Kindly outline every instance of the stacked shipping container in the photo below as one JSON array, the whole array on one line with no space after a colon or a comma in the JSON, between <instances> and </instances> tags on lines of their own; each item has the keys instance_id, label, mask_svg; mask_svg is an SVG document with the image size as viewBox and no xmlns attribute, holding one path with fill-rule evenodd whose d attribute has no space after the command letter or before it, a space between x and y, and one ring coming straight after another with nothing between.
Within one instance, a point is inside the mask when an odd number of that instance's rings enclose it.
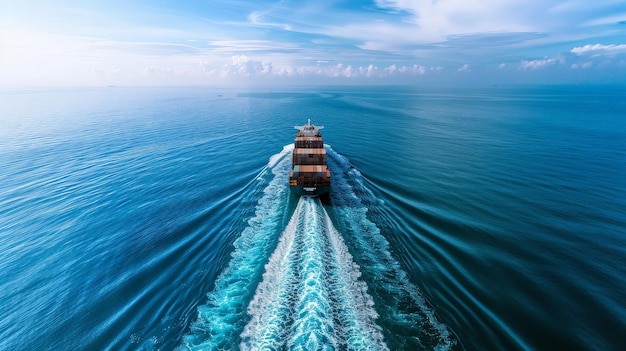
<instances>
[{"instance_id":1,"label":"stacked shipping container","mask_svg":"<svg viewBox=\"0 0 626 351\"><path fill-rule=\"evenodd\" d=\"M326 152L319 129L324 128L311 125L310 120L308 125L297 127L300 131L296 135L292 157L292 170L290 173L290 187L296 194L307 196L317 196L329 191L330 185L330 172L326 165Z\"/></svg>"}]
</instances>

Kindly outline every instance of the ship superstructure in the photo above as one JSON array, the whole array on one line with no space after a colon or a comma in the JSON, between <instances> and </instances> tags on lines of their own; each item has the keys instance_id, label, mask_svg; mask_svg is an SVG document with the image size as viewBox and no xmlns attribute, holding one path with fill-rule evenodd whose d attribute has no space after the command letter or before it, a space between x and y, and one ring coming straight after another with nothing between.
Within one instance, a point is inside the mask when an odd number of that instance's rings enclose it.
<instances>
[{"instance_id":1,"label":"ship superstructure","mask_svg":"<svg viewBox=\"0 0 626 351\"><path fill-rule=\"evenodd\" d=\"M292 169L290 173L289 184L292 191L298 195L307 196L318 196L327 193L330 189L331 174L326 165L326 152L320 131L325 127L312 125L309 118L307 125L297 126L293 126L300 131L296 135L292 157Z\"/></svg>"}]
</instances>

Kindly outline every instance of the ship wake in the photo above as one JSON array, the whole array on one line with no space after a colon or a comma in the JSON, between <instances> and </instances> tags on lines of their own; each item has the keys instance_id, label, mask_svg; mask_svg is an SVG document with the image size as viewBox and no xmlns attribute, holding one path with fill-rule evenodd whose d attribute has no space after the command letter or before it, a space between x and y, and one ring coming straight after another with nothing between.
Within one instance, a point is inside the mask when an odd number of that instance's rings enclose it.
<instances>
[{"instance_id":1,"label":"ship wake","mask_svg":"<svg viewBox=\"0 0 626 351\"><path fill-rule=\"evenodd\" d=\"M260 196L255 214L235 242L229 264L218 278L206 304L198 307L198 317L179 350L227 350L239 348L245 350L385 350L389 349L444 350L453 348L457 342L445 326L438 322L434 312L391 254L388 243L378 228L369 218L368 212L378 200L369 190L362 175L344 158L327 145L328 165L333 173L333 182L330 194L330 206L324 207L318 198L297 198L290 194L288 183L293 145L287 145L279 154L272 156L267 166L258 176Z\"/></svg>"},{"instance_id":2,"label":"ship wake","mask_svg":"<svg viewBox=\"0 0 626 351\"><path fill-rule=\"evenodd\" d=\"M380 329L375 323L376 316L372 299L367 293L367 285L358 279L361 274L340 235L332 224L331 220L318 199L301 198L292 217L266 267L266 271L253 299L249 305L248 310L252 318L245 328L242 337L241 350L271 349L314 350L356 349L363 350L387 350Z\"/></svg>"}]
</instances>

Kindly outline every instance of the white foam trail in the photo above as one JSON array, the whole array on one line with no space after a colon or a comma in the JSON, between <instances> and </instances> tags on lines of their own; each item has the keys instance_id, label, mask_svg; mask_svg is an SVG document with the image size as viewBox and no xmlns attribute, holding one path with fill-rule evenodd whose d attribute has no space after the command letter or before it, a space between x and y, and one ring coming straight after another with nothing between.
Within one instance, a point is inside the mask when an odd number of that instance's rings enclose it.
<instances>
[{"instance_id":1,"label":"white foam trail","mask_svg":"<svg viewBox=\"0 0 626 351\"><path fill-rule=\"evenodd\" d=\"M300 270L300 278L296 287L297 294L296 311L297 317L291 327L291 337L289 341L290 349L299 350L335 350L337 346L334 321L328 287L329 283L324 275L328 268L326 262L326 241L324 227L320 226L320 204L316 207L312 199L303 198L299 201L304 203L302 212L304 225L302 229L304 235L300 237L303 245L298 262Z\"/></svg>"},{"instance_id":2,"label":"white foam trail","mask_svg":"<svg viewBox=\"0 0 626 351\"><path fill-rule=\"evenodd\" d=\"M191 327L191 332L184 337L183 344L177 349L182 350L206 350L229 349L238 343L240 333L247 320L247 303L253 296L254 288L261 277L263 265L266 259L275 247L276 238L280 233L286 207L286 202L289 196L288 181L288 175L291 163L290 157L284 157L289 154L289 150L285 147L282 152L272 157L268 166L273 175L256 207L255 216L248 221L248 225L233 243L234 247L229 264L216 280L214 290L207 294L208 300L206 304L198 307L198 317Z\"/></svg>"},{"instance_id":3,"label":"white foam trail","mask_svg":"<svg viewBox=\"0 0 626 351\"><path fill-rule=\"evenodd\" d=\"M332 350L339 349L386 350L381 331L375 322L377 315L373 308L373 301L367 293L367 284L358 280L360 276L359 267L354 262L338 231L333 226L331 220L318 199L301 198L293 215L266 267L266 271L248 308L251 319L241 335L242 342L240 346L242 350L280 349L288 348L294 350Z\"/></svg>"},{"instance_id":4,"label":"white foam trail","mask_svg":"<svg viewBox=\"0 0 626 351\"><path fill-rule=\"evenodd\" d=\"M414 341L407 345L407 340L417 340L419 349L448 350L457 343L444 324L438 322L434 312L391 254L388 243L375 224L368 219L366 202L377 202L363 182L363 177L347 160L326 145L329 167L333 173L331 198L334 224L319 200L301 198L286 227L283 226L289 200L288 176L291 163L288 156L293 148L291 144L269 159L267 168L274 174L256 208L256 213L235 243L231 261L217 279L214 291L208 294L208 304L198 307L198 320L192 324L192 332L184 337L184 342L179 349L194 350L232 349L237 344L244 350L275 350L282 349L305 350L388 350L385 341L392 342L395 348L415 347ZM362 270L368 278L369 289L384 297L368 295L368 286L361 278ZM381 313L380 319L374 307L374 299L380 303L375 308ZM261 172L259 179L266 180L267 173ZM395 335L394 330L401 330L403 335ZM346 243L350 243L351 254Z\"/></svg>"},{"instance_id":5,"label":"white foam trail","mask_svg":"<svg viewBox=\"0 0 626 351\"><path fill-rule=\"evenodd\" d=\"M269 160L268 165L269 168L273 168L276 164L279 161L288 154L292 152L294 148L294 144L293 143L291 144L285 145L280 153L271 156Z\"/></svg>"},{"instance_id":6,"label":"white foam trail","mask_svg":"<svg viewBox=\"0 0 626 351\"><path fill-rule=\"evenodd\" d=\"M386 330L398 327L408 331L409 335L419 338L420 347L425 349L448 350L454 347L456 340L445 325L438 321L434 311L428 304L418 288L410 282L406 273L391 253L388 242L375 224L367 218L368 206L362 202L379 203L369 189L364 185L362 176L359 171L352 167L347 159L327 146L327 160L333 174L331 201L336 212L335 218L353 233L349 238L354 250L358 254L362 269L377 279L370 282L374 289L386 296L384 305L379 305L377 309L385 314ZM388 332L384 335L390 339L395 336ZM394 338L398 343L402 343L401 338Z\"/></svg>"},{"instance_id":7,"label":"white foam trail","mask_svg":"<svg viewBox=\"0 0 626 351\"><path fill-rule=\"evenodd\" d=\"M257 350L256 343L262 343L270 349L277 349L285 338L288 318L291 314L292 297L290 295L290 290L278 289L278 286L289 286L293 284L294 274L290 262L293 258L293 244L300 218L295 214L301 211L302 203L299 203L295 212L283 233L276 248L265 267L265 271L262 282L258 285L254 296L247 309L252 317L243 332L241 349ZM280 316L286 316L286 319L281 319Z\"/></svg>"},{"instance_id":8,"label":"white foam trail","mask_svg":"<svg viewBox=\"0 0 626 351\"><path fill-rule=\"evenodd\" d=\"M339 309L338 316L345 331L343 343L349 345L351 349L370 349L383 350L387 349L379 326L374 323L378 315L374 309L374 303L372 299L367 293L367 285L359 279L361 275L359 269L338 231L333 226L330 217L325 213L326 226L329 230L329 237L332 250L337 263L336 269L330 271L329 274L336 276L330 281L334 282L333 290L337 292L337 300L334 305Z\"/></svg>"}]
</instances>

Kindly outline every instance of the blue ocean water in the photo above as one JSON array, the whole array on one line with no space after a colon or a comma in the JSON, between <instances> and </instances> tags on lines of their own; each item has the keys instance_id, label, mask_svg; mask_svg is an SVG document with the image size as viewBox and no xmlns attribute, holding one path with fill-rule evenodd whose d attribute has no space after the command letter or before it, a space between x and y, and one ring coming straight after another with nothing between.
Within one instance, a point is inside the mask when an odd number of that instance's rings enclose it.
<instances>
[{"instance_id":1,"label":"blue ocean water","mask_svg":"<svg viewBox=\"0 0 626 351\"><path fill-rule=\"evenodd\" d=\"M133 88L0 90L0 350L206 350L229 349L362 350L617 350L626 348L626 266L626 88L613 86L529 86L456 89L369 87L300 88L287 91L199 88ZM287 184L294 127L307 121L322 125L333 180L328 199L302 199L290 194Z\"/></svg>"}]
</instances>

